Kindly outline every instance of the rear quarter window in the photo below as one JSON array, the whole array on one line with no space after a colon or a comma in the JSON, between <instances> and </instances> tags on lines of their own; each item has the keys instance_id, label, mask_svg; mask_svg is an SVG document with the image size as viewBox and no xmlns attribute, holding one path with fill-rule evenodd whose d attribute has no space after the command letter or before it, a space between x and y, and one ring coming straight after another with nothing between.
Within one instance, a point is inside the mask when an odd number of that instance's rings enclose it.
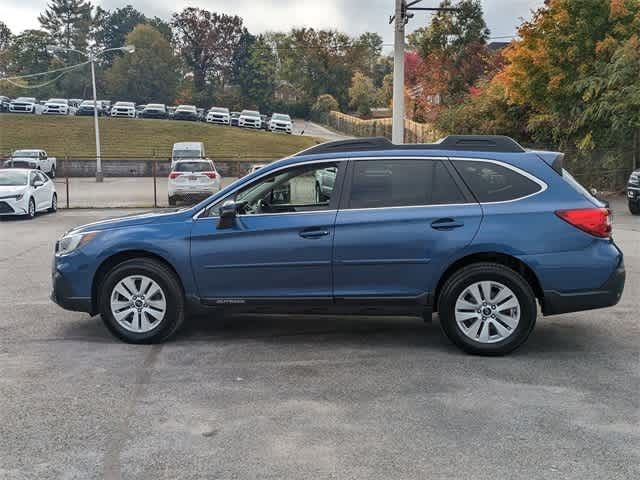
<instances>
[{"instance_id":1,"label":"rear quarter window","mask_svg":"<svg viewBox=\"0 0 640 480\"><path fill-rule=\"evenodd\" d=\"M531 195L540 191L542 187L537 183L512 169L490 162L454 160L454 164L464 181L476 197L479 202L497 202L513 200Z\"/></svg>"}]
</instances>

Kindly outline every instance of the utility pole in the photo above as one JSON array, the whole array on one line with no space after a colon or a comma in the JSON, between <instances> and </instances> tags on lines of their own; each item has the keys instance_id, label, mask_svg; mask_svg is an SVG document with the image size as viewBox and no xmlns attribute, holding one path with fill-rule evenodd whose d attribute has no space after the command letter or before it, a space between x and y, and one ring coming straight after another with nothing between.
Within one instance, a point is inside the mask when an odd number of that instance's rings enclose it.
<instances>
[{"instance_id":1,"label":"utility pole","mask_svg":"<svg viewBox=\"0 0 640 480\"><path fill-rule=\"evenodd\" d=\"M400 144L404 143L404 119L405 115L404 94L404 55L405 33L405 26L408 20L405 17L406 0L396 0L394 20L394 60L393 83L392 120L392 143L396 144Z\"/></svg>"},{"instance_id":2,"label":"utility pole","mask_svg":"<svg viewBox=\"0 0 640 480\"><path fill-rule=\"evenodd\" d=\"M395 144L400 144L404 142L404 123L405 113L404 90L404 57L405 35L405 27L413 14L408 12L413 10L428 11L436 11L434 12L444 11L451 12L459 10L455 8L439 8L415 7L423 0L413 0L407 3L407 0L395 0L395 9L394 14L390 19L390 23L394 23L394 58L392 120L392 142Z\"/></svg>"},{"instance_id":3,"label":"utility pole","mask_svg":"<svg viewBox=\"0 0 640 480\"><path fill-rule=\"evenodd\" d=\"M73 52L85 57L90 62L92 82L94 115L94 125L96 156L96 182L103 182L103 175L101 159L101 151L99 127L95 69L95 61L102 55L109 52L120 51L126 53L135 53L135 45L125 45L127 46L106 49L101 51L96 51L90 50L86 52L80 51L75 49L56 46L50 46L46 49L52 53L69 51L67 52Z\"/></svg>"},{"instance_id":4,"label":"utility pole","mask_svg":"<svg viewBox=\"0 0 640 480\"><path fill-rule=\"evenodd\" d=\"M95 56L90 52L89 57L91 69L92 81L94 113L94 130L95 136L96 158L96 182L100 183L103 182L103 176L101 160L101 151L99 127L98 116L98 110L96 86L95 69Z\"/></svg>"}]
</instances>

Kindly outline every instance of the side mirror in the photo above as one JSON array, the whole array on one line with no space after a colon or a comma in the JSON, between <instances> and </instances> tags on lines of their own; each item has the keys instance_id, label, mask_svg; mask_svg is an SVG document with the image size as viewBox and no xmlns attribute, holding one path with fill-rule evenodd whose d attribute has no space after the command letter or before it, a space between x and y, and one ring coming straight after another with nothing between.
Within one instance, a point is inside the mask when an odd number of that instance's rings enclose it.
<instances>
[{"instance_id":1,"label":"side mirror","mask_svg":"<svg viewBox=\"0 0 640 480\"><path fill-rule=\"evenodd\" d=\"M237 206L235 200L228 200L219 208L219 214L218 229L231 228L234 224L237 213Z\"/></svg>"},{"instance_id":2,"label":"side mirror","mask_svg":"<svg viewBox=\"0 0 640 480\"><path fill-rule=\"evenodd\" d=\"M38 188L44 185L44 183L43 181L38 179L33 182L33 186L34 188Z\"/></svg>"}]
</instances>

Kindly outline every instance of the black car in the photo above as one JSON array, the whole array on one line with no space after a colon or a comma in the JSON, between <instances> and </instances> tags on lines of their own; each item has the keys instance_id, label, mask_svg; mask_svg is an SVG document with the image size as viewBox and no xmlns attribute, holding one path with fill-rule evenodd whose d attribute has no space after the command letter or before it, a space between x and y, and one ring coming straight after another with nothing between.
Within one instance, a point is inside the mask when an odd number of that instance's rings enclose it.
<instances>
[{"instance_id":1,"label":"black car","mask_svg":"<svg viewBox=\"0 0 640 480\"><path fill-rule=\"evenodd\" d=\"M628 181L627 190L628 203L630 212L634 215L640 215L640 168L631 173Z\"/></svg>"},{"instance_id":2,"label":"black car","mask_svg":"<svg viewBox=\"0 0 640 480\"><path fill-rule=\"evenodd\" d=\"M5 112L7 112L9 109L10 102L10 98L5 96L0 96L0 111Z\"/></svg>"},{"instance_id":3,"label":"black car","mask_svg":"<svg viewBox=\"0 0 640 480\"><path fill-rule=\"evenodd\" d=\"M79 106L76 112L76 116L94 116L94 102L90 100L84 100ZM104 115L104 113L100 107L98 109L98 115Z\"/></svg>"},{"instance_id":4,"label":"black car","mask_svg":"<svg viewBox=\"0 0 640 480\"><path fill-rule=\"evenodd\" d=\"M182 105L177 107L174 113L172 118L175 120L198 121L199 119L197 110L195 106L191 105Z\"/></svg>"},{"instance_id":5,"label":"black car","mask_svg":"<svg viewBox=\"0 0 640 480\"><path fill-rule=\"evenodd\" d=\"M231 126L235 126L238 127L240 112L231 112L230 118L230 122Z\"/></svg>"},{"instance_id":6,"label":"black car","mask_svg":"<svg viewBox=\"0 0 640 480\"><path fill-rule=\"evenodd\" d=\"M168 114L166 106L163 104L146 104L139 114L140 118L151 119L168 119Z\"/></svg>"}]
</instances>

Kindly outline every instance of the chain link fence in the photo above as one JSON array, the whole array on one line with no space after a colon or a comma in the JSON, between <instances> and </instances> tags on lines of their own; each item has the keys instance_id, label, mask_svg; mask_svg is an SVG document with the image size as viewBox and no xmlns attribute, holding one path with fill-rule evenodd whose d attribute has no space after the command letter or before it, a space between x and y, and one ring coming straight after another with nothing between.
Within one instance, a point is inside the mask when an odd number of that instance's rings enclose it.
<instances>
[{"instance_id":1,"label":"chain link fence","mask_svg":"<svg viewBox=\"0 0 640 480\"><path fill-rule=\"evenodd\" d=\"M55 179L59 208L153 208L173 206L169 199L168 191L169 175L171 171L171 160L139 157L119 158L101 158L102 182L96 181L98 171L96 158L63 157L57 159L57 173ZM223 160L214 161L215 167L220 179L220 187L223 188L248 172L253 165L271 163L272 158L253 159ZM181 196L178 205L194 204L206 197L201 193L192 195L188 194Z\"/></svg>"}]
</instances>

